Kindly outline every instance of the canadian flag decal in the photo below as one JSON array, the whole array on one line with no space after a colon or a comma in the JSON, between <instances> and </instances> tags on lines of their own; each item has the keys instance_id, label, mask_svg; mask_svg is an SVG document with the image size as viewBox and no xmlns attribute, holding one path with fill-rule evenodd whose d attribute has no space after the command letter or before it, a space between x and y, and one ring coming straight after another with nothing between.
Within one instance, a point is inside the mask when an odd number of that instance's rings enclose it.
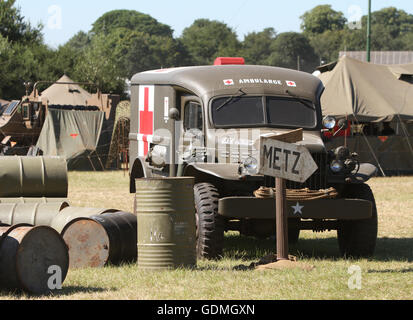
<instances>
[{"instance_id":1,"label":"canadian flag decal","mask_svg":"<svg viewBox=\"0 0 413 320\"><path fill-rule=\"evenodd\" d=\"M226 79L225 81L224 79L224 83L227 87L228 86L234 85L234 83L233 79Z\"/></svg>"},{"instance_id":2,"label":"canadian flag decal","mask_svg":"<svg viewBox=\"0 0 413 320\"><path fill-rule=\"evenodd\" d=\"M297 87L296 82L294 81L286 81L287 86L292 87Z\"/></svg>"}]
</instances>

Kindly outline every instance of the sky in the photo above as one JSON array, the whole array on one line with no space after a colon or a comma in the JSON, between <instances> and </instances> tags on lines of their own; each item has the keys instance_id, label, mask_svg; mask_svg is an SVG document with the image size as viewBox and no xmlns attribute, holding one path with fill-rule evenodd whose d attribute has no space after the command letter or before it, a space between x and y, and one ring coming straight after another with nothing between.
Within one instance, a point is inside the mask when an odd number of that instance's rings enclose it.
<instances>
[{"instance_id":1,"label":"sky","mask_svg":"<svg viewBox=\"0 0 413 320\"><path fill-rule=\"evenodd\" d=\"M174 36L179 37L184 29L192 24L196 19L203 18L224 22L236 32L241 41L247 33L258 32L268 27L274 28L278 33L290 31L300 32L300 15L320 4L331 4L334 10L343 12L349 21L358 21L362 15L367 14L368 0L332 0L328 1L314 0L291 0L287 1L273 0L193 0L115 0L43 0L39 1L27 0L17 0L16 2L25 18L35 25L41 22L44 26L43 30L45 41L49 46L56 48L66 42L79 31L89 32L94 21L106 12L118 9L136 10L150 15L162 23L169 25L174 31ZM394 6L413 15L413 0L372 0L372 11L379 10L385 7Z\"/></svg>"}]
</instances>

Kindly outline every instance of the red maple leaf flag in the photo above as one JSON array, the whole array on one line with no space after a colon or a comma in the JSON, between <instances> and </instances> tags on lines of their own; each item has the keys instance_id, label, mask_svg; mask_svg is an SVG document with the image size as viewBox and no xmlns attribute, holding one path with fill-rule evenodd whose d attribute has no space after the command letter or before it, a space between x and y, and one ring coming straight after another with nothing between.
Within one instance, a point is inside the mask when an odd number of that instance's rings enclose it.
<instances>
[{"instance_id":1,"label":"red maple leaf flag","mask_svg":"<svg viewBox=\"0 0 413 320\"><path fill-rule=\"evenodd\" d=\"M297 87L296 82L294 81L286 81L287 86L292 87Z\"/></svg>"},{"instance_id":2,"label":"red maple leaf flag","mask_svg":"<svg viewBox=\"0 0 413 320\"><path fill-rule=\"evenodd\" d=\"M234 85L234 83L233 79L226 79L225 81L224 79L224 83L227 87L228 86Z\"/></svg>"}]
</instances>

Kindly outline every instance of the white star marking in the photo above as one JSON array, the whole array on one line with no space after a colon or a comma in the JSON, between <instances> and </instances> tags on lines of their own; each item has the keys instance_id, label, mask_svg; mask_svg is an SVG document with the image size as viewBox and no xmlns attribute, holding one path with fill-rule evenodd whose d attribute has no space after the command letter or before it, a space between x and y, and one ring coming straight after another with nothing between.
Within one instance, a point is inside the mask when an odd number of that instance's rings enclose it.
<instances>
[{"instance_id":1,"label":"white star marking","mask_svg":"<svg viewBox=\"0 0 413 320\"><path fill-rule=\"evenodd\" d=\"M302 210L304 207L305 206L301 206L300 203L297 202L296 206L292 206L292 207L294 210L294 215L300 214L301 215L303 214Z\"/></svg>"}]
</instances>

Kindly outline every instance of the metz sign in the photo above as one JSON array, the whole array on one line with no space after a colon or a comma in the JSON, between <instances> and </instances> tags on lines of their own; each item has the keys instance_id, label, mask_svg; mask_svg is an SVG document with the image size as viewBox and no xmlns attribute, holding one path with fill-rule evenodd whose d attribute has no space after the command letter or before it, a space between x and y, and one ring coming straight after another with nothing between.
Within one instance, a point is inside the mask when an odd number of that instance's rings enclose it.
<instances>
[{"instance_id":1,"label":"metz sign","mask_svg":"<svg viewBox=\"0 0 413 320\"><path fill-rule=\"evenodd\" d=\"M274 135L261 137L260 173L264 175L280 178L296 182L304 183L318 168L307 148L289 142L293 142L302 140L302 130L297 130L284 135ZM301 140L299 137L301 134Z\"/></svg>"}]
</instances>

